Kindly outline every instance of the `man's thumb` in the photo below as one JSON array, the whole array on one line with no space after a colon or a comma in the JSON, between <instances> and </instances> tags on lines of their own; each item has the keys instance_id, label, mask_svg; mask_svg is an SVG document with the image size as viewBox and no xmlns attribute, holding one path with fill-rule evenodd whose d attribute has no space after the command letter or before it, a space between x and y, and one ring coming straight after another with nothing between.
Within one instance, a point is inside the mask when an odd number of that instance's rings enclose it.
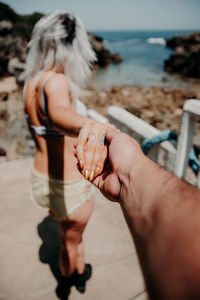
<instances>
[{"instance_id":1,"label":"man's thumb","mask_svg":"<svg viewBox=\"0 0 200 300\"><path fill-rule=\"evenodd\" d=\"M121 130L117 129L114 125L109 125L106 130L106 138L110 144L112 140L112 139L121 132L119 131Z\"/></svg>"}]
</instances>

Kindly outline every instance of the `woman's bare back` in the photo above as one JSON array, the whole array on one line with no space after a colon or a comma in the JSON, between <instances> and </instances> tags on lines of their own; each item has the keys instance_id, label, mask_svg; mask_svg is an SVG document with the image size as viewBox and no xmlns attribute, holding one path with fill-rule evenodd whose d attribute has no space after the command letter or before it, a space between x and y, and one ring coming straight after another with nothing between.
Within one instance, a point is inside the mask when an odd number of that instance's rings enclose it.
<instances>
[{"instance_id":1,"label":"woman's bare back","mask_svg":"<svg viewBox=\"0 0 200 300\"><path fill-rule=\"evenodd\" d=\"M36 151L34 163L34 166L37 171L50 176L50 177L58 179L62 179L66 181L75 179L82 178L82 176L77 168L77 161L73 154L73 146L77 138L65 135L65 137L56 137L40 136L32 133L36 146ZM47 72L42 75L40 79L36 82L34 79L30 79L27 84L25 98L25 110L29 117L29 121L31 125L40 126L47 126L41 100L42 88L44 81L49 82L47 81L51 79L46 79L49 74L52 81L53 79L54 73ZM70 94L68 86L66 86L66 90L68 90L69 97L68 106L69 109L74 112L76 111L76 106L75 102L73 98ZM48 98L47 100L47 108L48 106Z\"/></svg>"}]
</instances>

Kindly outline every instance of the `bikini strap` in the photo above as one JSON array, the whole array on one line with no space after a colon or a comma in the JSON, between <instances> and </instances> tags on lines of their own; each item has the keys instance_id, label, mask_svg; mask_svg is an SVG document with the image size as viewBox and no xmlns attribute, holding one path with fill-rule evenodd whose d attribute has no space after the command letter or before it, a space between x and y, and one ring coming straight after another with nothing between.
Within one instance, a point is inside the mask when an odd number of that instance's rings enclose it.
<instances>
[{"instance_id":1,"label":"bikini strap","mask_svg":"<svg viewBox=\"0 0 200 300\"><path fill-rule=\"evenodd\" d=\"M47 75L47 76L42 83L41 90L41 102L43 110L46 123L49 128L50 126L51 128L49 119L48 115L47 104L47 100L45 95L44 88L45 84L49 78L54 74L51 73Z\"/></svg>"}]
</instances>

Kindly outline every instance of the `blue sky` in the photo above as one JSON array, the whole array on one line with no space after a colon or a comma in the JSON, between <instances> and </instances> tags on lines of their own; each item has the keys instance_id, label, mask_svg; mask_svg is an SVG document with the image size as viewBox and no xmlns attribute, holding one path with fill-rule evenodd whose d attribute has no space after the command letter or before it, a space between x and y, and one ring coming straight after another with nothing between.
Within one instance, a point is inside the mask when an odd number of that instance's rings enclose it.
<instances>
[{"instance_id":1,"label":"blue sky","mask_svg":"<svg viewBox=\"0 0 200 300\"><path fill-rule=\"evenodd\" d=\"M87 29L90 30L150 30L179 29L186 29L190 30L195 29L200 29L200 0L58 0L54 1L50 0L4 0L6 1L0 1L9 5L20 14L28 14L36 11L44 13L48 13L56 9L64 9L77 14L81 17L84 22Z\"/></svg>"}]
</instances>

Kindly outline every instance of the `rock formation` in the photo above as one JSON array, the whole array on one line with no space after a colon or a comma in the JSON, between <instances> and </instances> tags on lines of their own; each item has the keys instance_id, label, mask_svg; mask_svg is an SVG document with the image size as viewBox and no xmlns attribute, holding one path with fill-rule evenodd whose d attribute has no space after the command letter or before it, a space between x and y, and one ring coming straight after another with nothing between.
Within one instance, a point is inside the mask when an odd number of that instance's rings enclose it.
<instances>
[{"instance_id":1,"label":"rock formation","mask_svg":"<svg viewBox=\"0 0 200 300\"><path fill-rule=\"evenodd\" d=\"M170 73L177 73L187 77L199 78L200 76L200 32L195 32L190 34L177 36L167 40L167 47L174 49L175 53L172 54L169 59L165 61L165 67L164 65L165 70L169 72Z\"/></svg>"},{"instance_id":2,"label":"rock formation","mask_svg":"<svg viewBox=\"0 0 200 300\"><path fill-rule=\"evenodd\" d=\"M119 54L115 53L115 54L110 53L110 51L105 48L104 43L102 38L98 36L91 33L88 33L89 39L96 54L97 58L97 65L100 67L106 67L110 64L117 64L121 62L122 60L122 59Z\"/></svg>"}]
</instances>

